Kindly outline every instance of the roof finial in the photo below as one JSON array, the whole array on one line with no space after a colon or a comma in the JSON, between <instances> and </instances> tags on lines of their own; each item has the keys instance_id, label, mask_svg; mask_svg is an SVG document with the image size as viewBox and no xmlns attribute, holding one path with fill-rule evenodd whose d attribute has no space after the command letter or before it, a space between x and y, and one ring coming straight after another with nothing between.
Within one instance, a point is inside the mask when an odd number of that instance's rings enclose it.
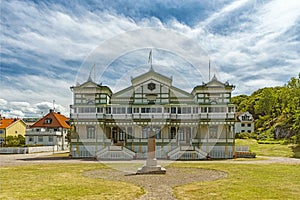
<instances>
[{"instance_id":1,"label":"roof finial","mask_svg":"<svg viewBox=\"0 0 300 200\"><path fill-rule=\"evenodd\" d=\"M95 62L94 65L91 67L89 75L88 81L93 81L93 80L91 75L93 74L91 74L93 70L94 72L94 80L95 78Z\"/></svg>"}]
</instances>

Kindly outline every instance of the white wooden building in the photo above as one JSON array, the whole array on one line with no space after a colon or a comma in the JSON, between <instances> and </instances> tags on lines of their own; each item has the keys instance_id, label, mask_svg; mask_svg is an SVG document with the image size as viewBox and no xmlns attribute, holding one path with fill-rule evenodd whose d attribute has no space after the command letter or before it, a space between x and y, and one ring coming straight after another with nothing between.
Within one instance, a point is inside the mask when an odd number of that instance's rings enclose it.
<instances>
[{"instance_id":1,"label":"white wooden building","mask_svg":"<svg viewBox=\"0 0 300 200\"><path fill-rule=\"evenodd\" d=\"M100 159L138 159L147 157L147 134L151 131L155 133L156 141L156 158L161 159L205 159L209 156L211 158L232 158L235 150L234 130L235 116L235 107L231 102L231 93L235 86L220 82L215 76L209 82L194 87L191 93L185 91L173 86L172 79L158 73L152 67L149 71L131 80L131 86L115 93L107 86L97 84L90 78L84 83L71 87L73 94L73 103L70 107L71 111L70 121L75 127L75 132L71 141L71 157L96 157Z\"/></svg>"}]
</instances>

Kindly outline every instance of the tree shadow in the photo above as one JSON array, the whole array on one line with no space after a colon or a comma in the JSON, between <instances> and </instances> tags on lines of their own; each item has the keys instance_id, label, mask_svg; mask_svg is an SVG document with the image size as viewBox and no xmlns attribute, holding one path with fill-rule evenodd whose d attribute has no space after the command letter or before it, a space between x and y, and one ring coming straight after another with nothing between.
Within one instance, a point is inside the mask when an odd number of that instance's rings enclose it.
<instances>
[{"instance_id":1,"label":"tree shadow","mask_svg":"<svg viewBox=\"0 0 300 200\"><path fill-rule=\"evenodd\" d=\"M300 158L300 145L299 144L295 146L292 146L290 147L293 152L293 156L291 157L296 158Z\"/></svg>"}]
</instances>

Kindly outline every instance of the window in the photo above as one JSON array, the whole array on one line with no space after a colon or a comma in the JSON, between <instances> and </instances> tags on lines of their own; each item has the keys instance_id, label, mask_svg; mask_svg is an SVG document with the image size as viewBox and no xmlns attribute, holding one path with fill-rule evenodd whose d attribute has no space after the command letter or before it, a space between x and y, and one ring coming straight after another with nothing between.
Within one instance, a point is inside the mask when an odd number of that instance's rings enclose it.
<instances>
[{"instance_id":1,"label":"window","mask_svg":"<svg viewBox=\"0 0 300 200\"><path fill-rule=\"evenodd\" d=\"M178 107L177 109L177 113L179 114L183 113L181 111L181 107Z\"/></svg>"},{"instance_id":2,"label":"window","mask_svg":"<svg viewBox=\"0 0 300 200\"><path fill-rule=\"evenodd\" d=\"M150 112L150 108L141 108L141 113L149 113Z\"/></svg>"},{"instance_id":3,"label":"window","mask_svg":"<svg viewBox=\"0 0 300 200\"><path fill-rule=\"evenodd\" d=\"M95 127L87 127L87 139L95 139Z\"/></svg>"},{"instance_id":4,"label":"window","mask_svg":"<svg viewBox=\"0 0 300 200\"><path fill-rule=\"evenodd\" d=\"M245 124L243 123L241 123L241 127L245 127Z\"/></svg>"},{"instance_id":5,"label":"window","mask_svg":"<svg viewBox=\"0 0 300 200\"><path fill-rule=\"evenodd\" d=\"M218 134L217 135L218 131L218 127L216 126L213 126L209 127L209 138L214 139L216 139Z\"/></svg>"},{"instance_id":6,"label":"window","mask_svg":"<svg viewBox=\"0 0 300 200\"><path fill-rule=\"evenodd\" d=\"M155 129L156 135L156 139L161 139L161 130L158 128Z\"/></svg>"},{"instance_id":7,"label":"window","mask_svg":"<svg viewBox=\"0 0 300 200\"><path fill-rule=\"evenodd\" d=\"M176 113L176 107L171 107L171 113L174 114Z\"/></svg>"},{"instance_id":8,"label":"window","mask_svg":"<svg viewBox=\"0 0 300 200\"><path fill-rule=\"evenodd\" d=\"M46 118L44 122L46 124L51 124L52 120L51 118Z\"/></svg>"},{"instance_id":9,"label":"window","mask_svg":"<svg viewBox=\"0 0 300 200\"><path fill-rule=\"evenodd\" d=\"M17 132L19 131L15 131L15 134L19 133Z\"/></svg>"},{"instance_id":10,"label":"window","mask_svg":"<svg viewBox=\"0 0 300 200\"><path fill-rule=\"evenodd\" d=\"M4 134L4 130L0 130L0 134Z\"/></svg>"},{"instance_id":11,"label":"window","mask_svg":"<svg viewBox=\"0 0 300 200\"><path fill-rule=\"evenodd\" d=\"M191 113L191 107L184 107L183 106L182 111L183 114L187 114Z\"/></svg>"},{"instance_id":12,"label":"window","mask_svg":"<svg viewBox=\"0 0 300 200\"><path fill-rule=\"evenodd\" d=\"M124 141L125 139L125 130L121 130L119 135L119 139L120 141Z\"/></svg>"},{"instance_id":13,"label":"window","mask_svg":"<svg viewBox=\"0 0 300 200\"><path fill-rule=\"evenodd\" d=\"M103 107L98 107L97 109L97 113L103 113Z\"/></svg>"},{"instance_id":14,"label":"window","mask_svg":"<svg viewBox=\"0 0 300 200\"><path fill-rule=\"evenodd\" d=\"M111 114L111 107L106 107L106 114Z\"/></svg>"},{"instance_id":15,"label":"window","mask_svg":"<svg viewBox=\"0 0 300 200\"><path fill-rule=\"evenodd\" d=\"M246 131L249 133L251 133L251 130Z\"/></svg>"},{"instance_id":16,"label":"window","mask_svg":"<svg viewBox=\"0 0 300 200\"><path fill-rule=\"evenodd\" d=\"M206 113L207 111L207 107L201 107L201 113Z\"/></svg>"},{"instance_id":17,"label":"window","mask_svg":"<svg viewBox=\"0 0 300 200\"><path fill-rule=\"evenodd\" d=\"M38 136L38 140L39 144L41 142L43 142L43 136Z\"/></svg>"},{"instance_id":18,"label":"window","mask_svg":"<svg viewBox=\"0 0 300 200\"><path fill-rule=\"evenodd\" d=\"M33 142L34 141L34 137L33 136L29 136L29 142Z\"/></svg>"},{"instance_id":19,"label":"window","mask_svg":"<svg viewBox=\"0 0 300 200\"><path fill-rule=\"evenodd\" d=\"M179 129L178 132L178 140L183 141L184 139L184 133L182 129Z\"/></svg>"},{"instance_id":20,"label":"window","mask_svg":"<svg viewBox=\"0 0 300 200\"><path fill-rule=\"evenodd\" d=\"M164 113L169 113L170 112L170 108L164 108Z\"/></svg>"},{"instance_id":21,"label":"window","mask_svg":"<svg viewBox=\"0 0 300 200\"><path fill-rule=\"evenodd\" d=\"M129 107L127 109L127 114L132 114L132 109L133 108Z\"/></svg>"},{"instance_id":22,"label":"window","mask_svg":"<svg viewBox=\"0 0 300 200\"><path fill-rule=\"evenodd\" d=\"M142 138L148 138L148 128L143 128L142 131Z\"/></svg>"},{"instance_id":23,"label":"window","mask_svg":"<svg viewBox=\"0 0 300 200\"><path fill-rule=\"evenodd\" d=\"M134 108L133 111L135 113L139 113L139 108Z\"/></svg>"},{"instance_id":24,"label":"window","mask_svg":"<svg viewBox=\"0 0 300 200\"><path fill-rule=\"evenodd\" d=\"M249 127L251 127L251 124L249 123L246 125Z\"/></svg>"},{"instance_id":25,"label":"window","mask_svg":"<svg viewBox=\"0 0 300 200\"><path fill-rule=\"evenodd\" d=\"M162 108L160 107L158 108L157 108L156 112L158 113L162 113Z\"/></svg>"},{"instance_id":26,"label":"window","mask_svg":"<svg viewBox=\"0 0 300 200\"><path fill-rule=\"evenodd\" d=\"M171 127L171 139L176 139L176 128L175 127Z\"/></svg>"},{"instance_id":27,"label":"window","mask_svg":"<svg viewBox=\"0 0 300 200\"><path fill-rule=\"evenodd\" d=\"M49 142L53 142L53 136L49 136L48 141Z\"/></svg>"}]
</instances>

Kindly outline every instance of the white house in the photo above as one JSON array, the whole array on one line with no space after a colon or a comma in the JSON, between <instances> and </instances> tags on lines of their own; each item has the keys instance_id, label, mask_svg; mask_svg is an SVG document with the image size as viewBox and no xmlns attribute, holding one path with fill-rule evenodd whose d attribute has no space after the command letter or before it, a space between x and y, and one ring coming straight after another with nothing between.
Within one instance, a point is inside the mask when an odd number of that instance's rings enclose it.
<instances>
[{"instance_id":1,"label":"white house","mask_svg":"<svg viewBox=\"0 0 300 200\"><path fill-rule=\"evenodd\" d=\"M62 116L59 112L57 113L52 110L50 110L50 112L27 129L26 132L25 136L27 145L34 145L53 146L55 151L56 150L67 150L68 148L68 142L66 139L67 134L70 127L68 123L68 118L66 118L63 114Z\"/></svg>"},{"instance_id":2,"label":"white house","mask_svg":"<svg viewBox=\"0 0 300 200\"><path fill-rule=\"evenodd\" d=\"M254 132L254 120L252 116L249 112L238 112L240 113L236 113L235 133L250 133Z\"/></svg>"}]
</instances>

